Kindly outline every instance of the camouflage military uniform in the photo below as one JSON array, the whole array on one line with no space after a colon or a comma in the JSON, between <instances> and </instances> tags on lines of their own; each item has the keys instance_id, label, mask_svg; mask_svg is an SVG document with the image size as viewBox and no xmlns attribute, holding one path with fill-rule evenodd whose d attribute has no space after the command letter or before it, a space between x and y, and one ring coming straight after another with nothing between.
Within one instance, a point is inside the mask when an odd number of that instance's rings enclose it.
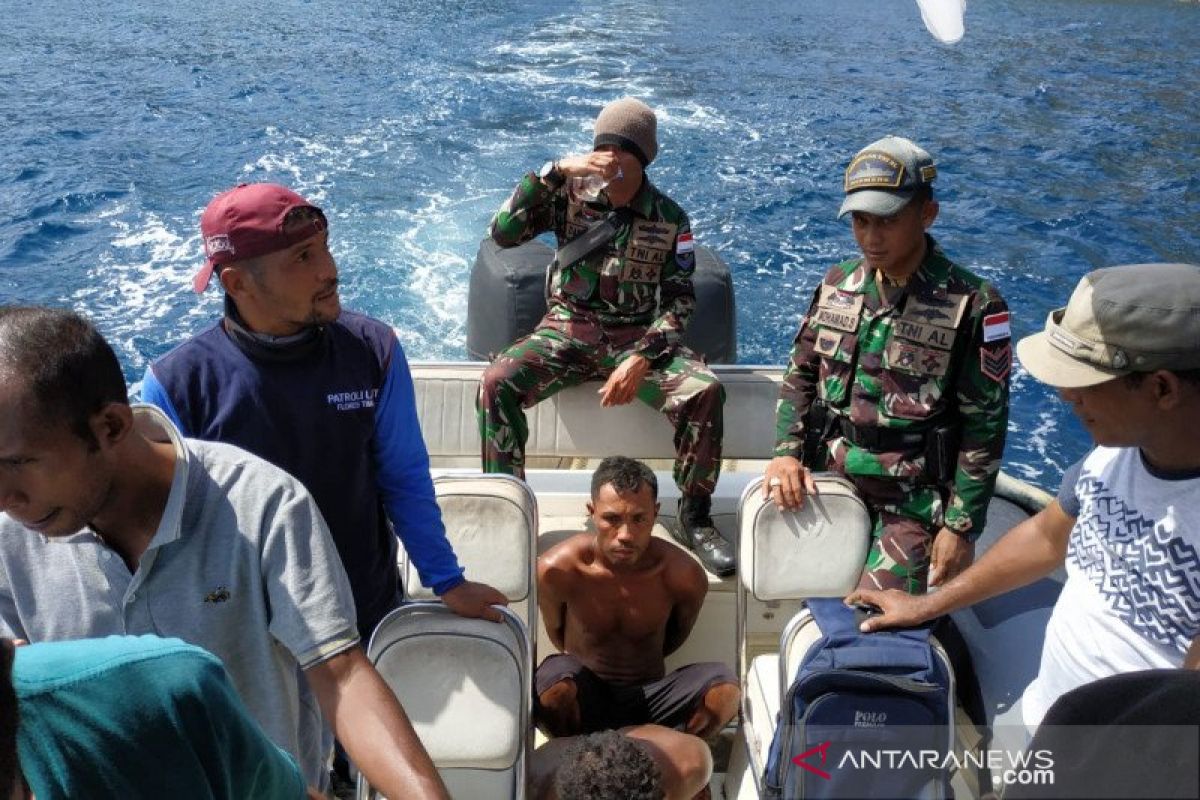
<instances>
[{"instance_id":1,"label":"camouflage military uniform","mask_svg":"<svg viewBox=\"0 0 1200 800\"><path fill-rule=\"evenodd\" d=\"M648 358L651 368L637 390L637 398L667 415L675 430L675 480L686 495L710 495L719 476L724 392L714 374L679 341L696 302L691 277L695 264L689 220L684 212L646 179L629 205L634 215L608 244L575 263L562 265L555 280L547 314L534 331L499 354L484 374L477 403L485 471L523 476L527 424L523 410L563 389L590 379L605 379L627 357L636 353ZM582 202L573 197L566 184L555 191L532 174L525 176L490 224L491 237L502 246L515 246L547 230L554 230L560 248L609 212L607 202Z\"/></svg>"},{"instance_id":2,"label":"camouflage military uniform","mask_svg":"<svg viewBox=\"0 0 1200 800\"><path fill-rule=\"evenodd\" d=\"M915 594L925 591L932 538L943 525L973 540L982 530L1001 460L1006 432L1011 351L1006 304L991 285L949 261L930 237L927 257L914 275L888 300L861 258L835 265L823 278L795 341L778 402L776 456L801 456L804 419L814 395L824 399L834 412L822 456L828 469L848 477L857 487L874 516L874 539L861 586L872 588L902 588ZM935 418L961 426L954 480L939 486L925 477L924 432ZM903 449L886 452L853 443L842 426L852 424L854 438L866 439L877 429L890 440L911 439Z\"/></svg>"}]
</instances>

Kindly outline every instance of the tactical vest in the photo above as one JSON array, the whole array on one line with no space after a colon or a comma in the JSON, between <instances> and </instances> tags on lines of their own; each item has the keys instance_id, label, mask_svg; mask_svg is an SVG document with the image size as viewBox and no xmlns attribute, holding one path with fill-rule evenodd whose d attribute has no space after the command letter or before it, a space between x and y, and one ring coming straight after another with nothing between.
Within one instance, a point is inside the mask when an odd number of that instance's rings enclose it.
<instances>
[{"instance_id":1,"label":"tactical vest","mask_svg":"<svg viewBox=\"0 0 1200 800\"><path fill-rule=\"evenodd\" d=\"M674 255L679 222L687 218L649 183L643 190L650 193L650 199L635 198L636 205L649 205L651 218L638 216L620 230L607 245L591 255L572 264L560 265L551 298L563 304L569 309L595 313L600 321L609 324L648 324L658 312L659 288L668 260ZM579 201L570 197L562 214L560 242L569 242L602 218L608 211L606 206Z\"/></svg>"},{"instance_id":2,"label":"tactical vest","mask_svg":"<svg viewBox=\"0 0 1200 800\"><path fill-rule=\"evenodd\" d=\"M960 339L969 341L970 333L963 321L969 321L970 294L949 294L945 278L932 284L920 270L892 308L876 302L867 293L876 293L873 274L861 265L834 282L835 272L825 277L808 323L816 329L815 350L819 357L818 396L857 428L874 427L921 429L953 405L953 383L963 348Z\"/></svg>"}]
</instances>

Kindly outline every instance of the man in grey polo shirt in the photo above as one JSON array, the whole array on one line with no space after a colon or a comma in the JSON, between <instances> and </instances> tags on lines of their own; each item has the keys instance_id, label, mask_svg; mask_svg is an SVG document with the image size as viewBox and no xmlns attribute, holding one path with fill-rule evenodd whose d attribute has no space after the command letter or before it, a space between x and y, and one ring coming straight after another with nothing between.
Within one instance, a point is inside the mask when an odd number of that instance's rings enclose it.
<instances>
[{"instance_id":1,"label":"man in grey polo shirt","mask_svg":"<svg viewBox=\"0 0 1200 800\"><path fill-rule=\"evenodd\" d=\"M34 642L125 634L171 635L208 649L222 659L245 703L270 737L296 758L308 782L322 789L327 781L321 731L322 711L362 773L390 797L446 797L444 786L400 705L359 648L351 591L324 522L309 494L295 479L261 459L232 446L183 439L165 416L151 407L130 408L116 356L92 326L74 314L49 308L0 308L0 635Z\"/></svg>"}]
</instances>

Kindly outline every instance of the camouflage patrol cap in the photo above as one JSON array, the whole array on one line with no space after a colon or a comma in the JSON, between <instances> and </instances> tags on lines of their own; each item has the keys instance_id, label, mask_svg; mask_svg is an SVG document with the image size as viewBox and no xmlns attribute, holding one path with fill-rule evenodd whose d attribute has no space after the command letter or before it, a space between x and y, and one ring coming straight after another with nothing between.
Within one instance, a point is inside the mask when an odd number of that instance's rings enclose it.
<instances>
[{"instance_id":1,"label":"camouflage patrol cap","mask_svg":"<svg viewBox=\"0 0 1200 800\"><path fill-rule=\"evenodd\" d=\"M1039 381L1060 388L1077 388L1095 385L1134 372L1149 372L1160 369L1179 371L1200 368L1200 266L1185 264L1143 264L1112 267L1095 271L1081 279L1065 307L1053 311L1047 318L1044 331L1022 339L1017 346L1018 357L1027 370Z\"/></svg>"},{"instance_id":2,"label":"camouflage patrol cap","mask_svg":"<svg viewBox=\"0 0 1200 800\"><path fill-rule=\"evenodd\" d=\"M847 195L838 214L839 219L850 213L858 211L885 217L894 215L906 206L921 186L930 185L936 176L937 170L929 153L910 140L895 136L887 136L872 143L858 153L847 167L844 177L844 190Z\"/></svg>"}]
</instances>

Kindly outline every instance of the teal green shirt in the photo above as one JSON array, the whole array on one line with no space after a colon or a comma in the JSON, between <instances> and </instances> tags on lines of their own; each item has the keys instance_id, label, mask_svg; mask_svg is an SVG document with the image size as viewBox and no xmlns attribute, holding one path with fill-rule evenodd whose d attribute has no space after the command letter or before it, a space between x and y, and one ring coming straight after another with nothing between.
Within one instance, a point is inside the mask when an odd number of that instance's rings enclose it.
<instances>
[{"instance_id":1,"label":"teal green shirt","mask_svg":"<svg viewBox=\"0 0 1200 800\"><path fill-rule=\"evenodd\" d=\"M17 745L22 772L38 800L74 798L136 800L300 800L306 796L304 781L294 760L268 738L244 707L219 660L206 651L173 638L116 637L34 644L17 648L13 676L21 716Z\"/></svg>"}]
</instances>

